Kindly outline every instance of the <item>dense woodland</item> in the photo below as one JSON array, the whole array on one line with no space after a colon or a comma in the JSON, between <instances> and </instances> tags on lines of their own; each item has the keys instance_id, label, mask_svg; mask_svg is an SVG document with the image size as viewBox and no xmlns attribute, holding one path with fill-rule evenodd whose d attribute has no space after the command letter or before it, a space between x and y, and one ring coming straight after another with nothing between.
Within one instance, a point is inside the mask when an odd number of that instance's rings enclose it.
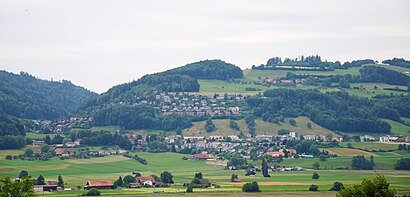
<instances>
[{"instance_id":1,"label":"dense woodland","mask_svg":"<svg viewBox=\"0 0 410 197\"><path fill-rule=\"evenodd\" d=\"M81 87L73 85L70 81L55 82L39 79L26 73L15 74L4 71L0 71L0 112L21 118L34 119L53 119L70 114L83 103L94 98L98 95Z\"/></svg>"},{"instance_id":2,"label":"dense woodland","mask_svg":"<svg viewBox=\"0 0 410 197\"><path fill-rule=\"evenodd\" d=\"M402 58L394 58L390 60L384 60L382 63L391 65L396 66L408 68L410 68L410 61L406 60Z\"/></svg>"},{"instance_id":3,"label":"dense woodland","mask_svg":"<svg viewBox=\"0 0 410 197\"><path fill-rule=\"evenodd\" d=\"M380 120L380 118L386 118L394 120L400 120L400 116L409 117L409 107L400 108L404 105L410 104L408 96L404 96L399 98L393 97L385 100L375 101L350 95L344 92L321 93L316 90L301 90L276 89L264 91L265 99L259 96L255 96L247 99L247 103L254 109L254 115L261 118L266 121L272 122L276 123L281 116L288 117L296 117L302 115L307 116L313 121L320 125L332 130L346 132L390 133L391 127L387 122Z\"/></svg>"}]
</instances>

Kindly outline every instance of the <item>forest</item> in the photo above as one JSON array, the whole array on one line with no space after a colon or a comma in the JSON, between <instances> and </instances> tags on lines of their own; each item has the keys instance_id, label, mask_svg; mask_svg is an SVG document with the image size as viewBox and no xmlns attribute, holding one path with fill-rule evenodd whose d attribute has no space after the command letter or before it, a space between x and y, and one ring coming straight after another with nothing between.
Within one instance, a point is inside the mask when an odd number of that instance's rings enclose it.
<instances>
[{"instance_id":1,"label":"forest","mask_svg":"<svg viewBox=\"0 0 410 197\"><path fill-rule=\"evenodd\" d=\"M19 74L15 74L4 71L0 71L0 112L2 112L19 118L36 119L53 119L73 113L81 104L91 99L95 98L97 94L78 86L73 85L71 82L63 80L62 82L57 82L42 80L23 72Z\"/></svg>"},{"instance_id":2,"label":"forest","mask_svg":"<svg viewBox=\"0 0 410 197\"><path fill-rule=\"evenodd\" d=\"M396 66L407 68L410 68L410 61L406 60L402 58L394 58L392 59L384 60L382 63L391 65Z\"/></svg>"},{"instance_id":3,"label":"forest","mask_svg":"<svg viewBox=\"0 0 410 197\"><path fill-rule=\"evenodd\" d=\"M277 122L280 116L288 117L307 116L316 123L322 126L335 131L350 132L379 133L390 133L391 127L388 123L381 120L380 118L386 118L394 120L400 120L400 116L407 118L410 112L409 107L400 108L409 104L409 98L405 96L399 98L395 97L389 98L385 100L375 101L350 95L345 92L322 93L317 90L300 90L280 89L266 90L263 95L266 99L259 96L254 96L247 99L247 103L253 108L255 116L260 117L266 121L273 122Z\"/></svg>"}]
</instances>

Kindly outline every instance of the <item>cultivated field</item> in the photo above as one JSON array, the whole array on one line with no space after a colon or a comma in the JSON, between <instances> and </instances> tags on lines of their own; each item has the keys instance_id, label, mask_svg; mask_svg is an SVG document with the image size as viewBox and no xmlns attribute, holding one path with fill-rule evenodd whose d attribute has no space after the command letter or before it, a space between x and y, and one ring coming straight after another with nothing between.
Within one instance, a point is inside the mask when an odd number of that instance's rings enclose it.
<instances>
[{"instance_id":1,"label":"cultivated field","mask_svg":"<svg viewBox=\"0 0 410 197\"><path fill-rule=\"evenodd\" d=\"M289 118L285 118L285 121L277 124L266 122L259 119L255 119L256 127L256 133L261 134L277 134L277 130L284 129L291 131L295 131L299 132L304 135L309 134L317 134L324 135L329 134L336 135L335 133L314 123L307 117L301 116L293 119L297 122L296 126L289 125ZM205 129L205 125L206 121L195 122L193 127L184 130L183 133L186 136L201 136L224 135L224 136L231 135L238 135L241 131L247 135L248 131L247 125L243 119L236 121L240 127L240 131L237 131L230 128L229 125L230 120L213 120L217 130L208 133ZM307 128L307 124L309 121L312 125L312 129Z\"/></svg>"}]
</instances>

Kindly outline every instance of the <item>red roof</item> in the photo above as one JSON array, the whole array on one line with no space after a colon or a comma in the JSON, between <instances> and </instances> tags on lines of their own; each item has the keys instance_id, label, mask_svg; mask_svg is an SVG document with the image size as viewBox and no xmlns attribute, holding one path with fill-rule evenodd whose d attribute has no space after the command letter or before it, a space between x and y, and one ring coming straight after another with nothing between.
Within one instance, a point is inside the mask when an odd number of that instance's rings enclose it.
<instances>
[{"instance_id":1,"label":"red roof","mask_svg":"<svg viewBox=\"0 0 410 197\"><path fill-rule=\"evenodd\" d=\"M212 154L195 154L194 157L196 159L213 159L214 157L214 155Z\"/></svg>"},{"instance_id":2,"label":"red roof","mask_svg":"<svg viewBox=\"0 0 410 197\"><path fill-rule=\"evenodd\" d=\"M154 177L150 176L144 176L146 177L142 176L138 176L140 177L136 177L136 181L137 180L140 182L144 182L148 180L154 183L156 182Z\"/></svg>"},{"instance_id":3,"label":"red roof","mask_svg":"<svg viewBox=\"0 0 410 197\"><path fill-rule=\"evenodd\" d=\"M110 180L91 180L93 181L88 181L87 184L87 186L94 187L112 187L113 185L112 181Z\"/></svg>"},{"instance_id":4,"label":"red roof","mask_svg":"<svg viewBox=\"0 0 410 197\"><path fill-rule=\"evenodd\" d=\"M61 155L67 153L67 152L66 148L56 148L55 151L56 156L57 155Z\"/></svg>"},{"instance_id":5,"label":"red roof","mask_svg":"<svg viewBox=\"0 0 410 197\"><path fill-rule=\"evenodd\" d=\"M281 80L281 83L286 84L291 84L294 82L291 80Z\"/></svg>"}]
</instances>

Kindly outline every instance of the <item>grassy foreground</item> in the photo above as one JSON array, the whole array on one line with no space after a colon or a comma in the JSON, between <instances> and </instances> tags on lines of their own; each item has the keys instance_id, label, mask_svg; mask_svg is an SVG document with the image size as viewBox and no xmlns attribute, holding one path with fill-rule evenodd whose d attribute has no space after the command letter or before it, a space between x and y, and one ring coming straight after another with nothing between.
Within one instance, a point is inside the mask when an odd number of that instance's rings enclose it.
<instances>
[{"instance_id":1,"label":"grassy foreground","mask_svg":"<svg viewBox=\"0 0 410 197\"><path fill-rule=\"evenodd\" d=\"M314 162L319 161L321 169L317 171L320 176L320 180L311 180L313 171L270 172L271 178L263 178L260 173L253 177L244 176L245 171L231 171L223 170L224 167L212 161L186 161L181 158L186 155L171 153L142 153L138 156L145 158L149 162L146 166L122 156L112 156L85 160L77 159L62 160L55 158L47 162L40 161L0 160L0 176L6 176L17 177L20 170L27 170L35 178L42 174L48 180L56 180L58 175L62 175L67 187L72 187L75 191L66 191L47 193L47 196L76 196L85 192L76 189L77 185L84 186L87 180L100 180L104 179L115 180L120 176L124 177L134 171L138 171L145 175L157 175L166 170L172 173L176 183L186 183L191 181L195 172L199 171L203 172L205 178L214 183L221 185L221 188L209 189L194 189L195 194L184 194L185 188L181 186L174 186L170 188L157 188L101 190L103 195L129 195L152 194L154 190L160 190L171 196L181 195L194 196L226 195L245 196L253 195L258 196L262 195L303 196L334 196L333 192L326 192L331 186L333 182L338 181L348 185L358 183L365 177L374 177L378 173L383 173L394 188L400 191L410 191L410 171L392 171L392 165L402 156L375 156L376 165L378 170L364 171L340 170L331 170L340 167L348 167L352 158L347 156L329 159L321 162L317 159L286 159L280 164L287 166L300 166L311 168ZM245 182L258 181L263 192L256 194L245 194L241 192L241 187ZM242 183L230 183L230 177L233 173L238 174ZM307 191L310 184L317 184L321 192L313 193Z\"/></svg>"}]
</instances>

